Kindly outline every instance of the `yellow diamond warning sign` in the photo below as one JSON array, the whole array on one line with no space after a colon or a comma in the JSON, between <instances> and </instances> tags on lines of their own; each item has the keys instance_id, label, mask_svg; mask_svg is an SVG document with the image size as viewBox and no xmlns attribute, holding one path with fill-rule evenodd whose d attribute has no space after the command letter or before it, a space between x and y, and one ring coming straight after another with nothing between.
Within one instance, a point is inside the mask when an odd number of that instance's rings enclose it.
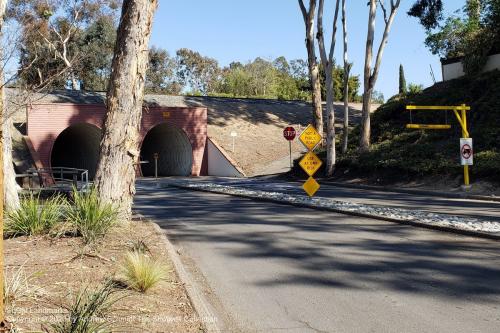
<instances>
[{"instance_id":1,"label":"yellow diamond warning sign","mask_svg":"<svg viewBox=\"0 0 500 333\"><path fill-rule=\"evenodd\" d=\"M312 152L308 152L302 159L299 163L299 164L302 168L309 176L313 176L318 170L321 166L323 162L319 159L317 155Z\"/></svg>"},{"instance_id":2,"label":"yellow diamond warning sign","mask_svg":"<svg viewBox=\"0 0 500 333\"><path fill-rule=\"evenodd\" d=\"M308 150L313 150L316 145L321 142L322 137L321 136L311 124L310 123L304 131L303 131L299 137L300 140Z\"/></svg>"},{"instance_id":3,"label":"yellow diamond warning sign","mask_svg":"<svg viewBox=\"0 0 500 333\"><path fill-rule=\"evenodd\" d=\"M306 193L311 197L319 190L320 186L319 184L314 178L310 177L309 178L303 185L303 188Z\"/></svg>"}]
</instances>

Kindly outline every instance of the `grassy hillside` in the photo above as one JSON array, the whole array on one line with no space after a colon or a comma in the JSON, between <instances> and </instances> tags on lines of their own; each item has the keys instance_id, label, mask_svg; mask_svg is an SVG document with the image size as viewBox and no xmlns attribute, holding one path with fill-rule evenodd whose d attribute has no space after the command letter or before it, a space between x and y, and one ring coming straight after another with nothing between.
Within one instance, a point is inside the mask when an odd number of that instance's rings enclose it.
<instances>
[{"instance_id":1,"label":"grassy hillside","mask_svg":"<svg viewBox=\"0 0 500 333\"><path fill-rule=\"evenodd\" d=\"M350 145L350 152L345 156L340 156L338 172L343 174L349 169L349 173L371 178L376 177L385 182L414 180L429 176L448 178L456 178L462 173L459 161L459 139L461 135L461 129L454 115L451 111L446 115L444 111L412 111L413 123L445 123L446 119L452 126L452 130L409 130L404 127L410 121L409 112L404 109L407 104L422 105L459 105L463 103L471 106L472 110L468 115L469 131L474 141L474 165L471 169L472 180L480 179L500 182L500 71L493 71L470 78L465 78L439 83L416 95L403 97L395 96L374 113L372 119L372 147L369 153L361 154L357 153L357 144L359 128L354 129Z\"/></svg>"}]
</instances>

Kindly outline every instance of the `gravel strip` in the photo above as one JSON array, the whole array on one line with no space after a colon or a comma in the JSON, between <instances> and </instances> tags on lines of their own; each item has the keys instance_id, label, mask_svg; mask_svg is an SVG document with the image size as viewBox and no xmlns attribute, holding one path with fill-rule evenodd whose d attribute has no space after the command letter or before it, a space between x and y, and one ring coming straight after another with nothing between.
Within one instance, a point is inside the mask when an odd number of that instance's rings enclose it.
<instances>
[{"instance_id":1,"label":"gravel strip","mask_svg":"<svg viewBox=\"0 0 500 333\"><path fill-rule=\"evenodd\" d=\"M375 216L394 220L421 223L434 226L499 235L500 233L500 223L483 219L432 213L416 210L411 210L374 205L369 205L318 197L313 199L303 195L291 195L277 192L273 192L249 189L232 186L207 183L197 183L183 182L175 184L183 187L208 191L218 193L244 196L262 199L266 199L311 207L327 208L337 210L340 212L353 213Z\"/></svg>"}]
</instances>

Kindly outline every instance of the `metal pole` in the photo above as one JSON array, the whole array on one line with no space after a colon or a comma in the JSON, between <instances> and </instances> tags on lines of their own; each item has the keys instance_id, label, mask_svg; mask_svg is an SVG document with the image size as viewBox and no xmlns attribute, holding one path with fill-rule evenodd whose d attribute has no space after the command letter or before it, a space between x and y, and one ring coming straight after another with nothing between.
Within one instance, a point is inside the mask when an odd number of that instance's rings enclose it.
<instances>
[{"instance_id":1,"label":"metal pole","mask_svg":"<svg viewBox=\"0 0 500 333\"><path fill-rule=\"evenodd\" d=\"M290 162L290 166L291 170L293 168L292 159L292 152L291 141L289 141L289 146Z\"/></svg>"},{"instance_id":2,"label":"metal pole","mask_svg":"<svg viewBox=\"0 0 500 333\"><path fill-rule=\"evenodd\" d=\"M467 129L467 120L466 115L465 104L462 104L463 107L461 111L462 117L463 126L462 130L462 134L464 138L468 138ZM468 165L464 165L464 183L466 187L470 186L469 170L469 166Z\"/></svg>"},{"instance_id":3,"label":"metal pole","mask_svg":"<svg viewBox=\"0 0 500 333\"><path fill-rule=\"evenodd\" d=\"M155 178L157 181L158 177L158 154L157 152L154 156L155 164Z\"/></svg>"}]
</instances>

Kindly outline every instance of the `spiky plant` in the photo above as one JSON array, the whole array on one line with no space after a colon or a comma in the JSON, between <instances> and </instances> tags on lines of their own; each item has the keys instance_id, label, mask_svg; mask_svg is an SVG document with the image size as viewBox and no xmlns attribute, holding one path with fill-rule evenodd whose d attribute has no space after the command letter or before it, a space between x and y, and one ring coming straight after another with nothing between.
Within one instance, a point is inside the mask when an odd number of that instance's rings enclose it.
<instances>
[{"instance_id":1,"label":"spiky plant","mask_svg":"<svg viewBox=\"0 0 500 333\"><path fill-rule=\"evenodd\" d=\"M153 259L144 253L136 251L128 251L121 269L121 274L124 284L135 291L145 292L157 284L166 277L166 269L163 263L162 263L157 259Z\"/></svg>"},{"instance_id":2,"label":"spiky plant","mask_svg":"<svg viewBox=\"0 0 500 333\"><path fill-rule=\"evenodd\" d=\"M104 237L113 225L116 223L118 214L116 207L111 204L105 204L100 201L94 188L89 191L90 192L83 193L73 190L73 203L68 210L67 217L68 221L75 229L78 235L82 236L85 243L88 244L93 243L98 239Z\"/></svg>"},{"instance_id":3,"label":"spiky plant","mask_svg":"<svg viewBox=\"0 0 500 333\"><path fill-rule=\"evenodd\" d=\"M27 236L46 234L57 224L63 220L64 210L66 206L66 202L64 198L60 196L56 196L42 202L38 196L30 195L29 197L22 200L18 209L7 211L6 216L5 233L10 236L29 235Z\"/></svg>"},{"instance_id":4,"label":"spiky plant","mask_svg":"<svg viewBox=\"0 0 500 333\"><path fill-rule=\"evenodd\" d=\"M88 286L79 291L70 304L64 307L68 312L66 319L51 326L53 333L100 333L111 332L111 328L109 322L106 317L111 311L112 305L121 298L115 296L116 290L113 282L108 281L101 286L91 290Z\"/></svg>"}]
</instances>

